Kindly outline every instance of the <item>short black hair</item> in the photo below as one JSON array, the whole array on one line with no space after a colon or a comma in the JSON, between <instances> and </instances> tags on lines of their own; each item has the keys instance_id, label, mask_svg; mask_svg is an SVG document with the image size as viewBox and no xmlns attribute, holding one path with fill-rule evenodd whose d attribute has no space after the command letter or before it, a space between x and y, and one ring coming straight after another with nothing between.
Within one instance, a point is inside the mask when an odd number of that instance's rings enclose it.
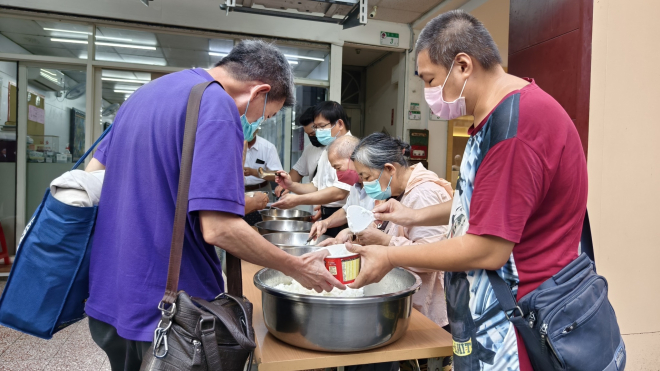
<instances>
[{"instance_id":1,"label":"short black hair","mask_svg":"<svg viewBox=\"0 0 660 371\"><path fill-rule=\"evenodd\" d=\"M297 125L302 126L307 126L313 123L315 118L314 111L314 107L310 106L298 117L297 122L298 120Z\"/></svg>"},{"instance_id":2,"label":"short black hair","mask_svg":"<svg viewBox=\"0 0 660 371\"><path fill-rule=\"evenodd\" d=\"M454 10L442 14L430 21L421 32L416 45L416 55L427 49L432 62L449 69L456 56L460 53L465 53L476 60L484 69L489 70L495 66L500 65L502 61L498 48L489 32L481 22L473 16L462 10Z\"/></svg>"},{"instance_id":3,"label":"short black hair","mask_svg":"<svg viewBox=\"0 0 660 371\"><path fill-rule=\"evenodd\" d=\"M270 100L276 101L284 100L284 107L292 107L295 103L295 89L292 69L283 53L272 44L267 43L261 40L243 40L234 46L230 53L219 61L215 66L217 67L222 66L236 79L240 81L259 81L264 83L270 85L271 89L268 95Z\"/></svg>"},{"instance_id":4,"label":"short black hair","mask_svg":"<svg viewBox=\"0 0 660 371\"><path fill-rule=\"evenodd\" d=\"M314 118L321 116L326 119L330 122L333 123L337 122L339 119L343 120L345 126L347 130L350 130L351 126L350 122L342 106L338 103L334 101L325 101L317 104L314 108Z\"/></svg>"}]
</instances>

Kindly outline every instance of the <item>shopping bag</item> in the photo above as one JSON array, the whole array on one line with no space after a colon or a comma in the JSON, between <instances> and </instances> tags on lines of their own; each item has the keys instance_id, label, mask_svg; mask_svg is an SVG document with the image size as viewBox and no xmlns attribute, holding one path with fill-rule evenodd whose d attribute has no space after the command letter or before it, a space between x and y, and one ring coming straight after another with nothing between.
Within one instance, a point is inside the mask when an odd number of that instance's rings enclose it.
<instances>
[{"instance_id":1,"label":"shopping bag","mask_svg":"<svg viewBox=\"0 0 660 371\"><path fill-rule=\"evenodd\" d=\"M15 258L7 283L0 299L0 324L31 335L46 339L52 338L53 334L85 317L84 306L89 294L89 272L90 250L98 206L84 207L67 205L56 199L47 189L44 198L26 227L20 240ZM111 129L110 126L74 166L72 170L77 168Z\"/></svg>"}]
</instances>

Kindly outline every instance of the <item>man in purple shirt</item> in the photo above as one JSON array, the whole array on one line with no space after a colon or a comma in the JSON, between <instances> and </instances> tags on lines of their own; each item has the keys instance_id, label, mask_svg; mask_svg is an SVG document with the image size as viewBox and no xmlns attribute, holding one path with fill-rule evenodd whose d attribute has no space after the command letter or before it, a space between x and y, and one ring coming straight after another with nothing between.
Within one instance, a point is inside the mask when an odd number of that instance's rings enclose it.
<instances>
[{"instance_id":1,"label":"man in purple shirt","mask_svg":"<svg viewBox=\"0 0 660 371\"><path fill-rule=\"evenodd\" d=\"M107 169L105 177L91 252L90 295L86 307L93 339L107 353L113 370L139 370L143 352L147 350L160 317L157 307L164 294L178 185L187 100L193 85L214 80L220 83L209 86L202 98L194 152L188 206L188 216L178 288L193 296L211 300L224 290L220 263L213 246L221 247L241 259L282 271L307 287L321 291L343 286L324 268L323 259L328 252L320 252L301 257L291 256L269 243L243 221L245 203L242 156L245 137L241 121L249 124L274 115L284 106L292 106L294 102L293 75L285 56L273 46L260 41L242 41L213 68L187 70L163 76L138 89L120 108L111 131L99 146L87 170Z\"/></svg>"}]
</instances>

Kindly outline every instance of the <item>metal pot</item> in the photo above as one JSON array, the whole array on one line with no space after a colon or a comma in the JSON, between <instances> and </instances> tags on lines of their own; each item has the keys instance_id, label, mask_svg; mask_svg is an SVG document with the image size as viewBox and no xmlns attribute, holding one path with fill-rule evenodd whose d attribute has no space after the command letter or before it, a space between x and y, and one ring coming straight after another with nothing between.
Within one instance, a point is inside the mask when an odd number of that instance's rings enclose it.
<instances>
[{"instance_id":1,"label":"metal pot","mask_svg":"<svg viewBox=\"0 0 660 371\"><path fill-rule=\"evenodd\" d=\"M315 246L318 243L330 237L326 235L322 235L315 241L310 241L308 245L306 243L310 233L296 232L283 232L281 233L272 233L263 235L264 238L281 249L290 254L295 256L299 256L315 251L320 248Z\"/></svg>"},{"instance_id":2,"label":"metal pot","mask_svg":"<svg viewBox=\"0 0 660 371\"><path fill-rule=\"evenodd\" d=\"M276 220L272 221L266 221L258 222L254 225L262 235L270 233L291 232L305 232L309 233L313 224L314 223L308 222L299 221L291 220Z\"/></svg>"},{"instance_id":3,"label":"metal pot","mask_svg":"<svg viewBox=\"0 0 660 371\"><path fill-rule=\"evenodd\" d=\"M407 331L412 309L412 295L420 288L421 280L416 274L401 268L395 268L379 282L365 287L365 298L337 298L295 294L273 289L280 283L290 283L292 279L278 271L266 268L256 273L254 277L254 285L262 291L262 302L264 321L270 333L282 341L300 347L315 350L335 352L353 352L376 348L389 344L399 339Z\"/></svg>"},{"instance_id":4,"label":"metal pot","mask_svg":"<svg viewBox=\"0 0 660 371\"><path fill-rule=\"evenodd\" d=\"M311 222L312 214L306 211L294 209L266 209L258 211L262 217L263 221L278 220L295 220L300 221Z\"/></svg>"}]
</instances>

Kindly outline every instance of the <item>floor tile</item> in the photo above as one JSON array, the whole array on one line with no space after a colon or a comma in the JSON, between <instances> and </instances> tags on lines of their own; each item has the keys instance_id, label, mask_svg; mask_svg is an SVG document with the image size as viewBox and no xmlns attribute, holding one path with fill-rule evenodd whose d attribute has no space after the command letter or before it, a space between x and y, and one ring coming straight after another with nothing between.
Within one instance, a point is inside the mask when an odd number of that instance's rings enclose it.
<instances>
[{"instance_id":1,"label":"floor tile","mask_svg":"<svg viewBox=\"0 0 660 371\"><path fill-rule=\"evenodd\" d=\"M48 362L48 359L33 359L22 361L5 361L0 358L0 371L42 371Z\"/></svg>"},{"instance_id":2,"label":"floor tile","mask_svg":"<svg viewBox=\"0 0 660 371\"><path fill-rule=\"evenodd\" d=\"M0 356L14 343L20 338L21 338L23 334L17 331L8 328L0 325Z\"/></svg>"},{"instance_id":3,"label":"floor tile","mask_svg":"<svg viewBox=\"0 0 660 371\"><path fill-rule=\"evenodd\" d=\"M58 357L51 359L45 367L43 371L68 371L72 370L81 371L95 371L100 370L105 360L106 359L99 356L85 358L81 357L70 358L72 357Z\"/></svg>"},{"instance_id":4,"label":"floor tile","mask_svg":"<svg viewBox=\"0 0 660 371\"><path fill-rule=\"evenodd\" d=\"M106 358L102 366L99 370L102 371L112 371L109 360Z\"/></svg>"}]
</instances>

